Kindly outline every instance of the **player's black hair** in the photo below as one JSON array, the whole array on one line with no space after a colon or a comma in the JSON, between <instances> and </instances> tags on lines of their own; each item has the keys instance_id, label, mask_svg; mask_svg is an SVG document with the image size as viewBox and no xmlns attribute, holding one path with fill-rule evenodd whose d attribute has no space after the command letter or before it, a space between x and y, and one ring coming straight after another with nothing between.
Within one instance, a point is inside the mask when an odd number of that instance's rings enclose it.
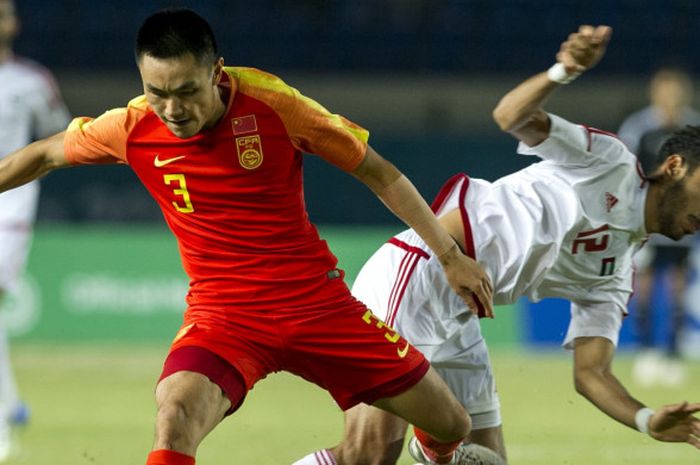
<instances>
[{"instance_id":1,"label":"player's black hair","mask_svg":"<svg viewBox=\"0 0 700 465\"><path fill-rule=\"evenodd\" d=\"M148 17L141 26L137 34L135 49L135 56L137 63L145 55L160 59L178 58L190 53L202 64L213 64L218 57L218 51L213 31L207 21L192 10L184 8L174 8L161 10Z\"/></svg>"},{"instance_id":2,"label":"player's black hair","mask_svg":"<svg viewBox=\"0 0 700 465\"><path fill-rule=\"evenodd\" d=\"M691 173L700 165L700 126L687 126L675 132L662 144L658 154L658 160L663 161L669 156L675 154L681 155L688 166L688 172Z\"/></svg>"}]
</instances>

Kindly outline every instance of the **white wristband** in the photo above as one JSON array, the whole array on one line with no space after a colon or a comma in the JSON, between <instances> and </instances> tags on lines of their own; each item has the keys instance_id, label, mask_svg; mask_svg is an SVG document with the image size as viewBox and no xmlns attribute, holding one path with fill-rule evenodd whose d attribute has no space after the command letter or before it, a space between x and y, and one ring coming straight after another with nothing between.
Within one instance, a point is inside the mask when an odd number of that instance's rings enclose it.
<instances>
[{"instance_id":1,"label":"white wristband","mask_svg":"<svg viewBox=\"0 0 700 465\"><path fill-rule=\"evenodd\" d=\"M650 417L656 412L650 408L644 407L637 411L635 415L635 423L638 430L643 433L648 434L649 432L648 425Z\"/></svg>"},{"instance_id":2,"label":"white wristband","mask_svg":"<svg viewBox=\"0 0 700 465\"><path fill-rule=\"evenodd\" d=\"M558 62L549 68L547 72L547 76L550 81L556 82L560 84L567 84L571 82L577 78L582 73L577 72L570 74L566 71L565 67L562 63Z\"/></svg>"}]
</instances>

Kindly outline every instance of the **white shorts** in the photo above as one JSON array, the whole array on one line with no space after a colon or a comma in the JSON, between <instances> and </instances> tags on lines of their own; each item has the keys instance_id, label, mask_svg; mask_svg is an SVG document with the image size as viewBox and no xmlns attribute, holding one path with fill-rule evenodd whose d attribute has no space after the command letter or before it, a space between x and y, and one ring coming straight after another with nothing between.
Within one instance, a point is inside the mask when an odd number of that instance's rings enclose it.
<instances>
[{"instance_id":1,"label":"white shorts","mask_svg":"<svg viewBox=\"0 0 700 465\"><path fill-rule=\"evenodd\" d=\"M486 344L481 334L479 321L452 290L444 277L443 269L415 233L409 230L397 236L374 253L359 272L352 289L354 295L422 352L445 381L458 399L472 416L473 429L481 429L501 425L500 404Z\"/></svg>"},{"instance_id":2,"label":"white shorts","mask_svg":"<svg viewBox=\"0 0 700 465\"><path fill-rule=\"evenodd\" d=\"M32 227L35 218L39 192L39 184L34 182L0 194L0 290L11 292L17 285L20 277L24 271L31 243Z\"/></svg>"}]
</instances>

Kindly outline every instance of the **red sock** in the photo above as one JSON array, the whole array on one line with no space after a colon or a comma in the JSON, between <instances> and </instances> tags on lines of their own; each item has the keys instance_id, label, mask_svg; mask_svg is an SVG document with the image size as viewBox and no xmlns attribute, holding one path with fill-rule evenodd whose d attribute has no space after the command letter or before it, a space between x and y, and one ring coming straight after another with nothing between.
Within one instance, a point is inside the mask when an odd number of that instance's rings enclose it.
<instances>
[{"instance_id":1,"label":"red sock","mask_svg":"<svg viewBox=\"0 0 700 465\"><path fill-rule=\"evenodd\" d=\"M195 458L175 451L164 449L155 450L150 453L147 459L146 465L195 465Z\"/></svg>"},{"instance_id":2,"label":"red sock","mask_svg":"<svg viewBox=\"0 0 700 465\"><path fill-rule=\"evenodd\" d=\"M432 461L439 464L444 464L449 463L452 458L454 452L462 442L462 439L448 443L441 443L425 432L415 427L414 428L414 433L419 442L424 453L427 458Z\"/></svg>"}]
</instances>

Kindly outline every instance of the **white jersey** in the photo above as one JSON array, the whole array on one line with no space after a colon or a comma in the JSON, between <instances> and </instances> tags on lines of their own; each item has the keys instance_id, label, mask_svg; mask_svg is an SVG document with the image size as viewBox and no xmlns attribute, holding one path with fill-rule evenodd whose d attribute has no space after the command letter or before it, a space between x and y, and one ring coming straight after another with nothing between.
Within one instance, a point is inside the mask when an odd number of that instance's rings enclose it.
<instances>
[{"instance_id":1,"label":"white jersey","mask_svg":"<svg viewBox=\"0 0 700 465\"><path fill-rule=\"evenodd\" d=\"M16 58L0 63L0 158L5 156L35 140L43 138L64 130L69 122L70 118L53 78L49 71L32 61Z\"/></svg>"},{"instance_id":2,"label":"white jersey","mask_svg":"<svg viewBox=\"0 0 700 465\"><path fill-rule=\"evenodd\" d=\"M46 137L65 129L70 120L69 114L62 101L52 76L46 69L30 61L14 57L0 64L0 159L38 139ZM0 288L10 288L23 268L29 242L29 234L35 217L39 191L38 182L34 181L9 191L0 194L0 284Z\"/></svg>"},{"instance_id":3,"label":"white jersey","mask_svg":"<svg viewBox=\"0 0 700 465\"><path fill-rule=\"evenodd\" d=\"M62 101L52 76L46 69L28 60L14 57L0 64L0 159L36 140L64 130L69 122L69 115ZM36 198L38 194L36 183L3 194L2 201L3 207L0 211L0 225L15 224L23 225L30 224L34 219Z\"/></svg>"},{"instance_id":4,"label":"white jersey","mask_svg":"<svg viewBox=\"0 0 700 465\"><path fill-rule=\"evenodd\" d=\"M633 154L613 135L594 129L574 124L550 114L551 130L547 139L535 147L519 146L520 154L540 156L542 161L492 183L459 175L448 181L433 206L438 216L457 208L461 210L465 233L467 253L484 266L493 283L495 305L512 303L524 295L534 302L546 297L560 297L571 301L572 320L565 341L567 348L576 336L603 336L617 344L619 329L632 291L633 255L647 237L644 225L644 207L648 186ZM404 319L402 334L413 343L412 338L431 344L464 330L469 311L447 284L439 263L416 233L409 229L394 238L376 253L385 259L369 259L366 277L360 277L359 298L387 308L374 309L385 314L389 323ZM382 272L379 261L384 261L384 273L390 273L386 267L396 260L397 279L408 283L381 297L369 289L369 274L375 278ZM439 302L432 310L432 320L421 327L409 328L411 320L422 320L415 305L421 298ZM403 263L412 263L410 259L401 259L386 248L402 249L401 254L413 254L416 265L409 269ZM438 329L444 336L428 335ZM420 277L410 277L418 269Z\"/></svg>"}]
</instances>

